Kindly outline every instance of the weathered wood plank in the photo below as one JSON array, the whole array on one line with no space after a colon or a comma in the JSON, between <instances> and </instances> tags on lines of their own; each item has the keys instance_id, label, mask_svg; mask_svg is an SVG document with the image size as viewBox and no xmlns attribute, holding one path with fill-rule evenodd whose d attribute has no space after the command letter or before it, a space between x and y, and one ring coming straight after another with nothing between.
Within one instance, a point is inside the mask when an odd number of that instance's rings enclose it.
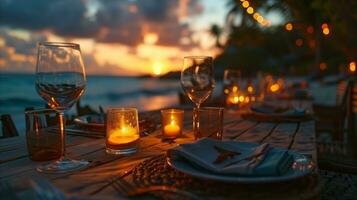
<instances>
[{"instance_id":1,"label":"weathered wood plank","mask_svg":"<svg viewBox=\"0 0 357 200\"><path fill-rule=\"evenodd\" d=\"M265 123L262 122L251 128L233 140L239 141L250 142L254 142L259 143L266 137L270 135L277 125L276 123Z\"/></svg>"},{"instance_id":2,"label":"weathered wood plank","mask_svg":"<svg viewBox=\"0 0 357 200\"><path fill-rule=\"evenodd\" d=\"M279 123L271 135L266 138L263 142L265 142L270 144L275 147L279 147L288 149L289 147L289 145L293 139L297 130L297 123L281 123L280 125Z\"/></svg>"}]
</instances>

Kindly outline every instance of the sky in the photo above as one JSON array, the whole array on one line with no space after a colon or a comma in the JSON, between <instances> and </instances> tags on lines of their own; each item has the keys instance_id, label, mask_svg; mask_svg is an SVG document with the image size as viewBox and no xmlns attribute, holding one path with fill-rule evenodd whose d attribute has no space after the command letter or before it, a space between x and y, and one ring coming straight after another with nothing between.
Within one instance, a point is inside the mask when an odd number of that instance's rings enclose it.
<instances>
[{"instance_id":1,"label":"sky","mask_svg":"<svg viewBox=\"0 0 357 200\"><path fill-rule=\"evenodd\" d=\"M1 0L0 5L0 72L29 73L35 73L37 48L36 44L41 41L59 41L79 43L81 47L87 73L103 75L141 75L146 74L159 75L175 70L180 70L183 57L189 55L201 55L216 56L220 50L215 47L215 37L208 32L212 24L224 25L227 9L227 0Z\"/></svg>"}]
</instances>

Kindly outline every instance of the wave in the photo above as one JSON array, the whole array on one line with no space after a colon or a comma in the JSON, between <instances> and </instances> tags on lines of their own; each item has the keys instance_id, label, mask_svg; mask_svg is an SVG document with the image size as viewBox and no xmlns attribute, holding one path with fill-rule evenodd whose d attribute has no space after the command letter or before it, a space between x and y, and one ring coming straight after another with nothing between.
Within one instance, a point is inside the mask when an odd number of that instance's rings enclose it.
<instances>
[{"instance_id":1,"label":"wave","mask_svg":"<svg viewBox=\"0 0 357 200\"><path fill-rule=\"evenodd\" d=\"M22 105L34 105L32 106L43 105L45 103L44 101L32 99L25 98L11 97L13 98L1 99L0 98L0 102L1 106L8 106L17 105L15 106Z\"/></svg>"}]
</instances>

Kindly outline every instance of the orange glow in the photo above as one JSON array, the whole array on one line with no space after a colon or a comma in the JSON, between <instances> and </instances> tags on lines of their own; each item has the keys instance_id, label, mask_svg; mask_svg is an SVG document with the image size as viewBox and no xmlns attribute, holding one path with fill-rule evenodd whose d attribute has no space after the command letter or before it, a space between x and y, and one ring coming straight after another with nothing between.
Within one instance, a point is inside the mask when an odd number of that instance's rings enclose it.
<instances>
[{"instance_id":1,"label":"orange glow","mask_svg":"<svg viewBox=\"0 0 357 200\"><path fill-rule=\"evenodd\" d=\"M259 13L254 13L253 17L256 21L260 15Z\"/></svg>"},{"instance_id":2,"label":"orange glow","mask_svg":"<svg viewBox=\"0 0 357 200\"><path fill-rule=\"evenodd\" d=\"M127 144L133 142L139 139L139 135L137 131L137 129L127 126L125 126L121 128L116 130L111 130L108 139L108 143L112 144L110 145Z\"/></svg>"},{"instance_id":3,"label":"orange glow","mask_svg":"<svg viewBox=\"0 0 357 200\"><path fill-rule=\"evenodd\" d=\"M243 7L246 8L250 6L248 5L250 5L248 1L243 1L242 4Z\"/></svg>"},{"instance_id":4,"label":"orange glow","mask_svg":"<svg viewBox=\"0 0 357 200\"><path fill-rule=\"evenodd\" d=\"M251 102L250 101L249 97L248 96L246 97L245 98L244 102L247 103Z\"/></svg>"},{"instance_id":5,"label":"orange glow","mask_svg":"<svg viewBox=\"0 0 357 200\"><path fill-rule=\"evenodd\" d=\"M237 104L239 101L239 97L238 96L234 96L233 101L233 103Z\"/></svg>"},{"instance_id":6,"label":"orange glow","mask_svg":"<svg viewBox=\"0 0 357 200\"><path fill-rule=\"evenodd\" d=\"M313 26L308 26L307 31L307 32L311 34L315 31L314 30Z\"/></svg>"},{"instance_id":7,"label":"orange glow","mask_svg":"<svg viewBox=\"0 0 357 200\"><path fill-rule=\"evenodd\" d=\"M227 94L229 93L229 89L224 89L224 93Z\"/></svg>"},{"instance_id":8,"label":"orange glow","mask_svg":"<svg viewBox=\"0 0 357 200\"><path fill-rule=\"evenodd\" d=\"M240 97L239 95L239 100L240 102L244 102L245 97L241 95Z\"/></svg>"},{"instance_id":9,"label":"orange glow","mask_svg":"<svg viewBox=\"0 0 357 200\"><path fill-rule=\"evenodd\" d=\"M233 86L232 88L232 92L237 92L238 90L238 86Z\"/></svg>"},{"instance_id":10,"label":"orange glow","mask_svg":"<svg viewBox=\"0 0 357 200\"><path fill-rule=\"evenodd\" d=\"M164 65L163 63L159 62L155 62L153 65L153 74L157 76L162 74L163 73Z\"/></svg>"},{"instance_id":11,"label":"orange glow","mask_svg":"<svg viewBox=\"0 0 357 200\"><path fill-rule=\"evenodd\" d=\"M155 33L146 33L144 36L144 43L147 44L151 45L155 44L158 40L158 35Z\"/></svg>"},{"instance_id":12,"label":"orange glow","mask_svg":"<svg viewBox=\"0 0 357 200\"><path fill-rule=\"evenodd\" d=\"M248 14L253 14L254 13L254 9L252 7L248 7L246 11L247 11Z\"/></svg>"},{"instance_id":13,"label":"orange glow","mask_svg":"<svg viewBox=\"0 0 357 200\"><path fill-rule=\"evenodd\" d=\"M323 28L322 32L323 32L324 35L329 35L330 33L330 32L329 28Z\"/></svg>"},{"instance_id":14,"label":"orange glow","mask_svg":"<svg viewBox=\"0 0 357 200\"><path fill-rule=\"evenodd\" d=\"M300 47L301 46L303 45L303 40L301 39L297 39L295 42L296 46Z\"/></svg>"},{"instance_id":15,"label":"orange glow","mask_svg":"<svg viewBox=\"0 0 357 200\"><path fill-rule=\"evenodd\" d=\"M323 29L328 28L328 27L327 23L325 23L321 25L322 30Z\"/></svg>"},{"instance_id":16,"label":"orange glow","mask_svg":"<svg viewBox=\"0 0 357 200\"><path fill-rule=\"evenodd\" d=\"M270 90L271 92L275 92L279 91L280 87L279 84L276 83L270 86Z\"/></svg>"},{"instance_id":17,"label":"orange glow","mask_svg":"<svg viewBox=\"0 0 357 200\"><path fill-rule=\"evenodd\" d=\"M253 93L254 92L254 88L252 86L248 86L247 89L247 90L249 93Z\"/></svg>"},{"instance_id":18,"label":"orange glow","mask_svg":"<svg viewBox=\"0 0 357 200\"><path fill-rule=\"evenodd\" d=\"M356 70L356 63L353 61L349 63L349 68L350 72L355 72Z\"/></svg>"},{"instance_id":19,"label":"orange glow","mask_svg":"<svg viewBox=\"0 0 357 200\"><path fill-rule=\"evenodd\" d=\"M262 23L264 19L262 16L258 16L257 21L260 23Z\"/></svg>"},{"instance_id":20,"label":"orange glow","mask_svg":"<svg viewBox=\"0 0 357 200\"><path fill-rule=\"evenodd\" d=\"M319 67L321 71L323 71L327 69L327 64L323 62L324 63L320 63Z\"/></svg>"},{"instance_id":21,"label":"orange glow","mask_svg":"<svg viewBox=\"0 0 357 200\"><path fill-rule=\"evenodd\" d=\"M321 25L322 33L325 35L329 35L330 33L330 31L327 23L325 23Z\"/></svg>"},{"instance_id":22,"label":"orange glow","mask_svg":"<svg viewBox=\"0 0 357 200\"><path fill-rule=\"evenodd\" d=\"M292 23L288 23L285 25L285 29L288 31L292 31L293 30L293 26Z\"/></svg>"}]
</instances>

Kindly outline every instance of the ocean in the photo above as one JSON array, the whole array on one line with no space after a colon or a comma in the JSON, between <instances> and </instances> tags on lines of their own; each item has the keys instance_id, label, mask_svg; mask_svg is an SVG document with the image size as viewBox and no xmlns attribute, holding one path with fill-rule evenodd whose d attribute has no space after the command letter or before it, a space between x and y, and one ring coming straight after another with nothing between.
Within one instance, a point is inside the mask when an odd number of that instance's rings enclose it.
<instances>
[{"instance_id":1,"label":"ocean","mask_svg":"<svg viewBox=\"0 0 357 200\"><path fill-rule=\"evenodd\" d=\"M173 80L150 78L123 77L105 76L88 76L86 88L84 93L81 98L81 105L88 105L97 110L100 105L105 109L109 107L135 107L140 111L145 111L158 109L166 107L174 106L179 104L178 93L181 89L180 80ZM37 93L35 87L35 75L31 74L6 74L2 73L0 76L0 114L11 114L14 121L19 132L24 132L25 128L24 115L24 109L27 107L44 108L45 102ZM70 112L75 112L74 105Z\"/></svg>"}]
</instances>

